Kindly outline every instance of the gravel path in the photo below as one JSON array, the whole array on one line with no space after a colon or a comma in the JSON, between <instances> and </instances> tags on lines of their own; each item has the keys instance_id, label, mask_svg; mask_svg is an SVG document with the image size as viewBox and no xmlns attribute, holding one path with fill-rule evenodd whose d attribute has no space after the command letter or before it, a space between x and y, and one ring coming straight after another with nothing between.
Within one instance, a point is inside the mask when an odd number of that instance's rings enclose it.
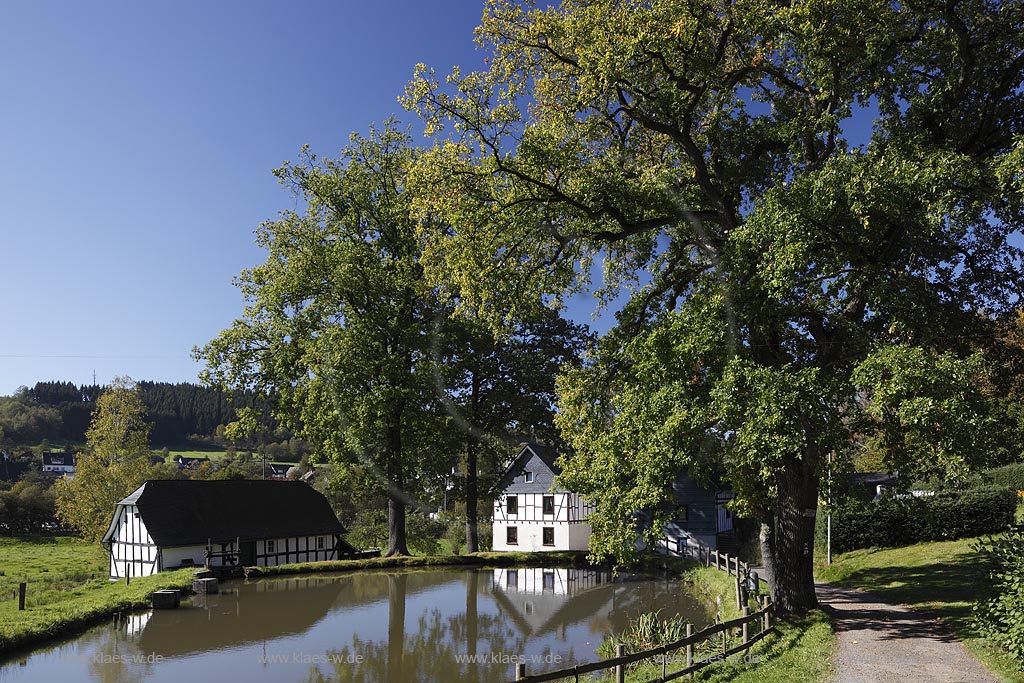
<instances>
[{"instance_id":1,"label":"gravel path","mask_svg":"<svg viewBox=\"0 0 1024 683\"><path fill-rule=\"evenodd\" d=\"M838 642L835 665L837 683L1002 683L967 652L944 624L907 608L886 603L869 593L817 583L816 589L820 604L831 614L834 621Z\"/></svg>"}]
</instances>

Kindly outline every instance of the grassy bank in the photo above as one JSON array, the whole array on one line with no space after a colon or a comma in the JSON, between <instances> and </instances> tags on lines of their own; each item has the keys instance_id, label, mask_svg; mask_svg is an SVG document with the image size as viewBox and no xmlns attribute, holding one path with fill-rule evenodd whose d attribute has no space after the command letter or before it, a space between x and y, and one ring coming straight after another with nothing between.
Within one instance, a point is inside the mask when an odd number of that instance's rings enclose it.
<instances>
[{"instance_id":1,"label":"grassy bank","mask_svg":"<svg viewBox=\"0 0 1024 683\"><path fill-rule=\"evenodd\" d=\"M190 588L192 579L192 570L186 569L133 580L129 586L124 581L112 582L104 581L103 585L86 584L77 589L64 592L61 598L41 605L30 605L25 611L18 611L16 601L6 600L0 604L0 655L16 649L34 646L52 639L72 634L85 629L119 612L149 605L149 595L154 591L169 588Z\"/></svg>"},{"instance_id":2,"label":"grassy bank","mask_svg":"<svg viewBox=\"0 0 1024 683\"><path fill-rule=\"evenodd\" d=\"M766 680L782 683L824 683L831 680L832 672L831 664L835 645L835 639L828 618L821 611L815 611L800 619L776 624L776 631L751 647L746 658L741 654L705 668L695 674L695 680L711 683L761 683ZM736 606L734 591L734 577L713 568L691 565L681 568L680 578L690 585L690 590L709 606L720 605L719 620L728 620L740 616L741 612ZM658 678L661 674L661 663L642 662L627 674L627 682L638 683ZM668 666L668 673L679 670L685 663L681 662Z\"/></svg>"},{"instance_id":3,"label":"grassy bank","mask_svg":"<svg viewBox=\"0 0 1024 683\"><path fill-rule=\"evenodd\" d=\"M101 579L105 584L108 574L107 557L102 548L94 544L87 543L76 537L64 536L11 537L0 537L0 604L7 601L16 593L19 582L27 582L33 585L29 604L39 603L41 593L59 591L77 587L90 580Z\"/></svg>"},{"instance_id":4,"label":"grassy bank","mask_svg":"<svg viewBox=\"0 0 1024 683\"><path fill-rule=\"evenodd\" d=\"M973 602L978 598L986 579L978 564L978 556L971 548L974 538L954 541L927 543L892 549L863 549L835 556L831 568L819 564L818 575L821 580L870 592L889 602L914 607L928 616L938 618L948 624L973 655L1006 681L1024 683L1024 674L1016 662L977 632L970 619Z\"/></svg>"}]
</instances>

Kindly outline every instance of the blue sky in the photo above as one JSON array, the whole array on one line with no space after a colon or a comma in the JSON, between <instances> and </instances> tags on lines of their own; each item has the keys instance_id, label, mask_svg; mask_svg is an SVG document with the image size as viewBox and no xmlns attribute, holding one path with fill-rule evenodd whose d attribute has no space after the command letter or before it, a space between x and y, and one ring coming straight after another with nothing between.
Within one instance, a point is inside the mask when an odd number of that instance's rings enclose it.
<instances>
[{"instance_id":1,"label":"blue sky","mask_svg":"<svg viewBox=\"0 0 1024 683\"><path fill-rule=\"evenodd\" d=\"M270 173L308 142L320 154L335 154L351 133L402 111L396 101L417 62L425 62L444 72L456 63L471 69L482 62L471 35L482 13L482 0L337 2L29 2L0 4L0 264L4 293L0 300L0 396L37 381L53 379L105 383L117 374L162 381L195 381L198 366L190 360L190 349L209 340L241 312L242 302L231 278L264 258L253 241L253 228L290 206L291 199Z\"/></svg>"}]
</instances>

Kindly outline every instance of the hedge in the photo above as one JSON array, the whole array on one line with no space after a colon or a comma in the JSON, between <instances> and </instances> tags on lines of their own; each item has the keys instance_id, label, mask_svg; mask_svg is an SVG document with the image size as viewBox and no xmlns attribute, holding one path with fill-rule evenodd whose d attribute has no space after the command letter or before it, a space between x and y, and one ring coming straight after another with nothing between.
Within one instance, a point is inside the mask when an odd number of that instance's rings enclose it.
<instances>
[{"instance_id":1,"label":"hedge","mask_svg":"<svg viewBox=\"0 0 1024 683\"><path fill-rule=\"evenodd\" d=\"M985 593L973 608L974 623L980 632L1007 650L1019 661L1024 663L1024 527L1015 527L1004 535L981 540L973 548L979 552L987 577Z\"/></svg>"},{"instance_id":2,"label":"hedge","mask_svg":"<svg viewBox=\"0 0 1024 683\"><path fill-rule=\"evenodd\" d=\"M1014 490L998 487L988 487L967 490L961 493L941 493L927 497L884 498L872 503L851 502L836 508L832 520L832 543L834 552L844 552L858 548L875 547L895 547L930 541L949 540L1002 532L1013 524L1018 498Z\"/></svg>"},{"instance_id":3,"label":"hedge","mask_svg":"<svg viewBox=\"0 0 1024 683\"><path fill-rule=\"evenodd\" d=\"M1024 463L1017 463L987 470L983 474L984 478L991 481L994 486L1005 487L1015 491L1024 490Z\"/></svg>"}]
</instances>

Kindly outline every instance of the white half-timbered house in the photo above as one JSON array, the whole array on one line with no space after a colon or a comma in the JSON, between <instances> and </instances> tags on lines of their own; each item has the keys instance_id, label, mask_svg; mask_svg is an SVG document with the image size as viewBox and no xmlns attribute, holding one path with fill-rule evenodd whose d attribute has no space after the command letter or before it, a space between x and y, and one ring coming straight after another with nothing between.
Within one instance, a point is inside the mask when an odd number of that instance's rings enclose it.
<instances>
[{"instance_id":1,"label":"white half-timbered house","mask_svg":"<svg viewBox=\"0 0 1024 683\"><path fill-rule=\"evenodd\" d=\"M595 508L578 494L555 485L555 477L560 471L553 448L528 443L523 446L496 486L493 519L493 551L530 551L587 550L591 532L588 517ZM735 537L732 514L726 505L733 496L727 488L706 487L697 483L685 472L681 472L671 481L673 503L668 518L652 550L664 554L681 554L686 546L699 546L711 549L734 549ZM638 512L639 525L649 524L651 515ZM638 540L638 547L645 545Z\"/></svg>"},{"instance_id":2,"label":"white half-timbered house","mask_svg":"<svg viewBox=\"0 0 1024 683\"><path fill-rule=\"evenodd\" d=\"M561 471L555 461L557 456L552 448L535 444L525 444L494 489L500 492L495 498L493 520L493 550L498 551L532 551L587 550L592 528L586 520L593 508L577 494L555 486L554 478Z\"/></svg>"},{"instance_id":3,"label":"white half-timbered house","mask_svg":"<svg viewBox=\"0 0 1024 683\"><path fill-rule=\"evenodd\" d=\"M261 566L340 559L356 551L341 538L345 531L324 496L304 483L251 480L153 480L147 482L117 504L102 543L109 553L111 578L137 577L186 566L230 566Z\"/></svg>"}]
</instances>

